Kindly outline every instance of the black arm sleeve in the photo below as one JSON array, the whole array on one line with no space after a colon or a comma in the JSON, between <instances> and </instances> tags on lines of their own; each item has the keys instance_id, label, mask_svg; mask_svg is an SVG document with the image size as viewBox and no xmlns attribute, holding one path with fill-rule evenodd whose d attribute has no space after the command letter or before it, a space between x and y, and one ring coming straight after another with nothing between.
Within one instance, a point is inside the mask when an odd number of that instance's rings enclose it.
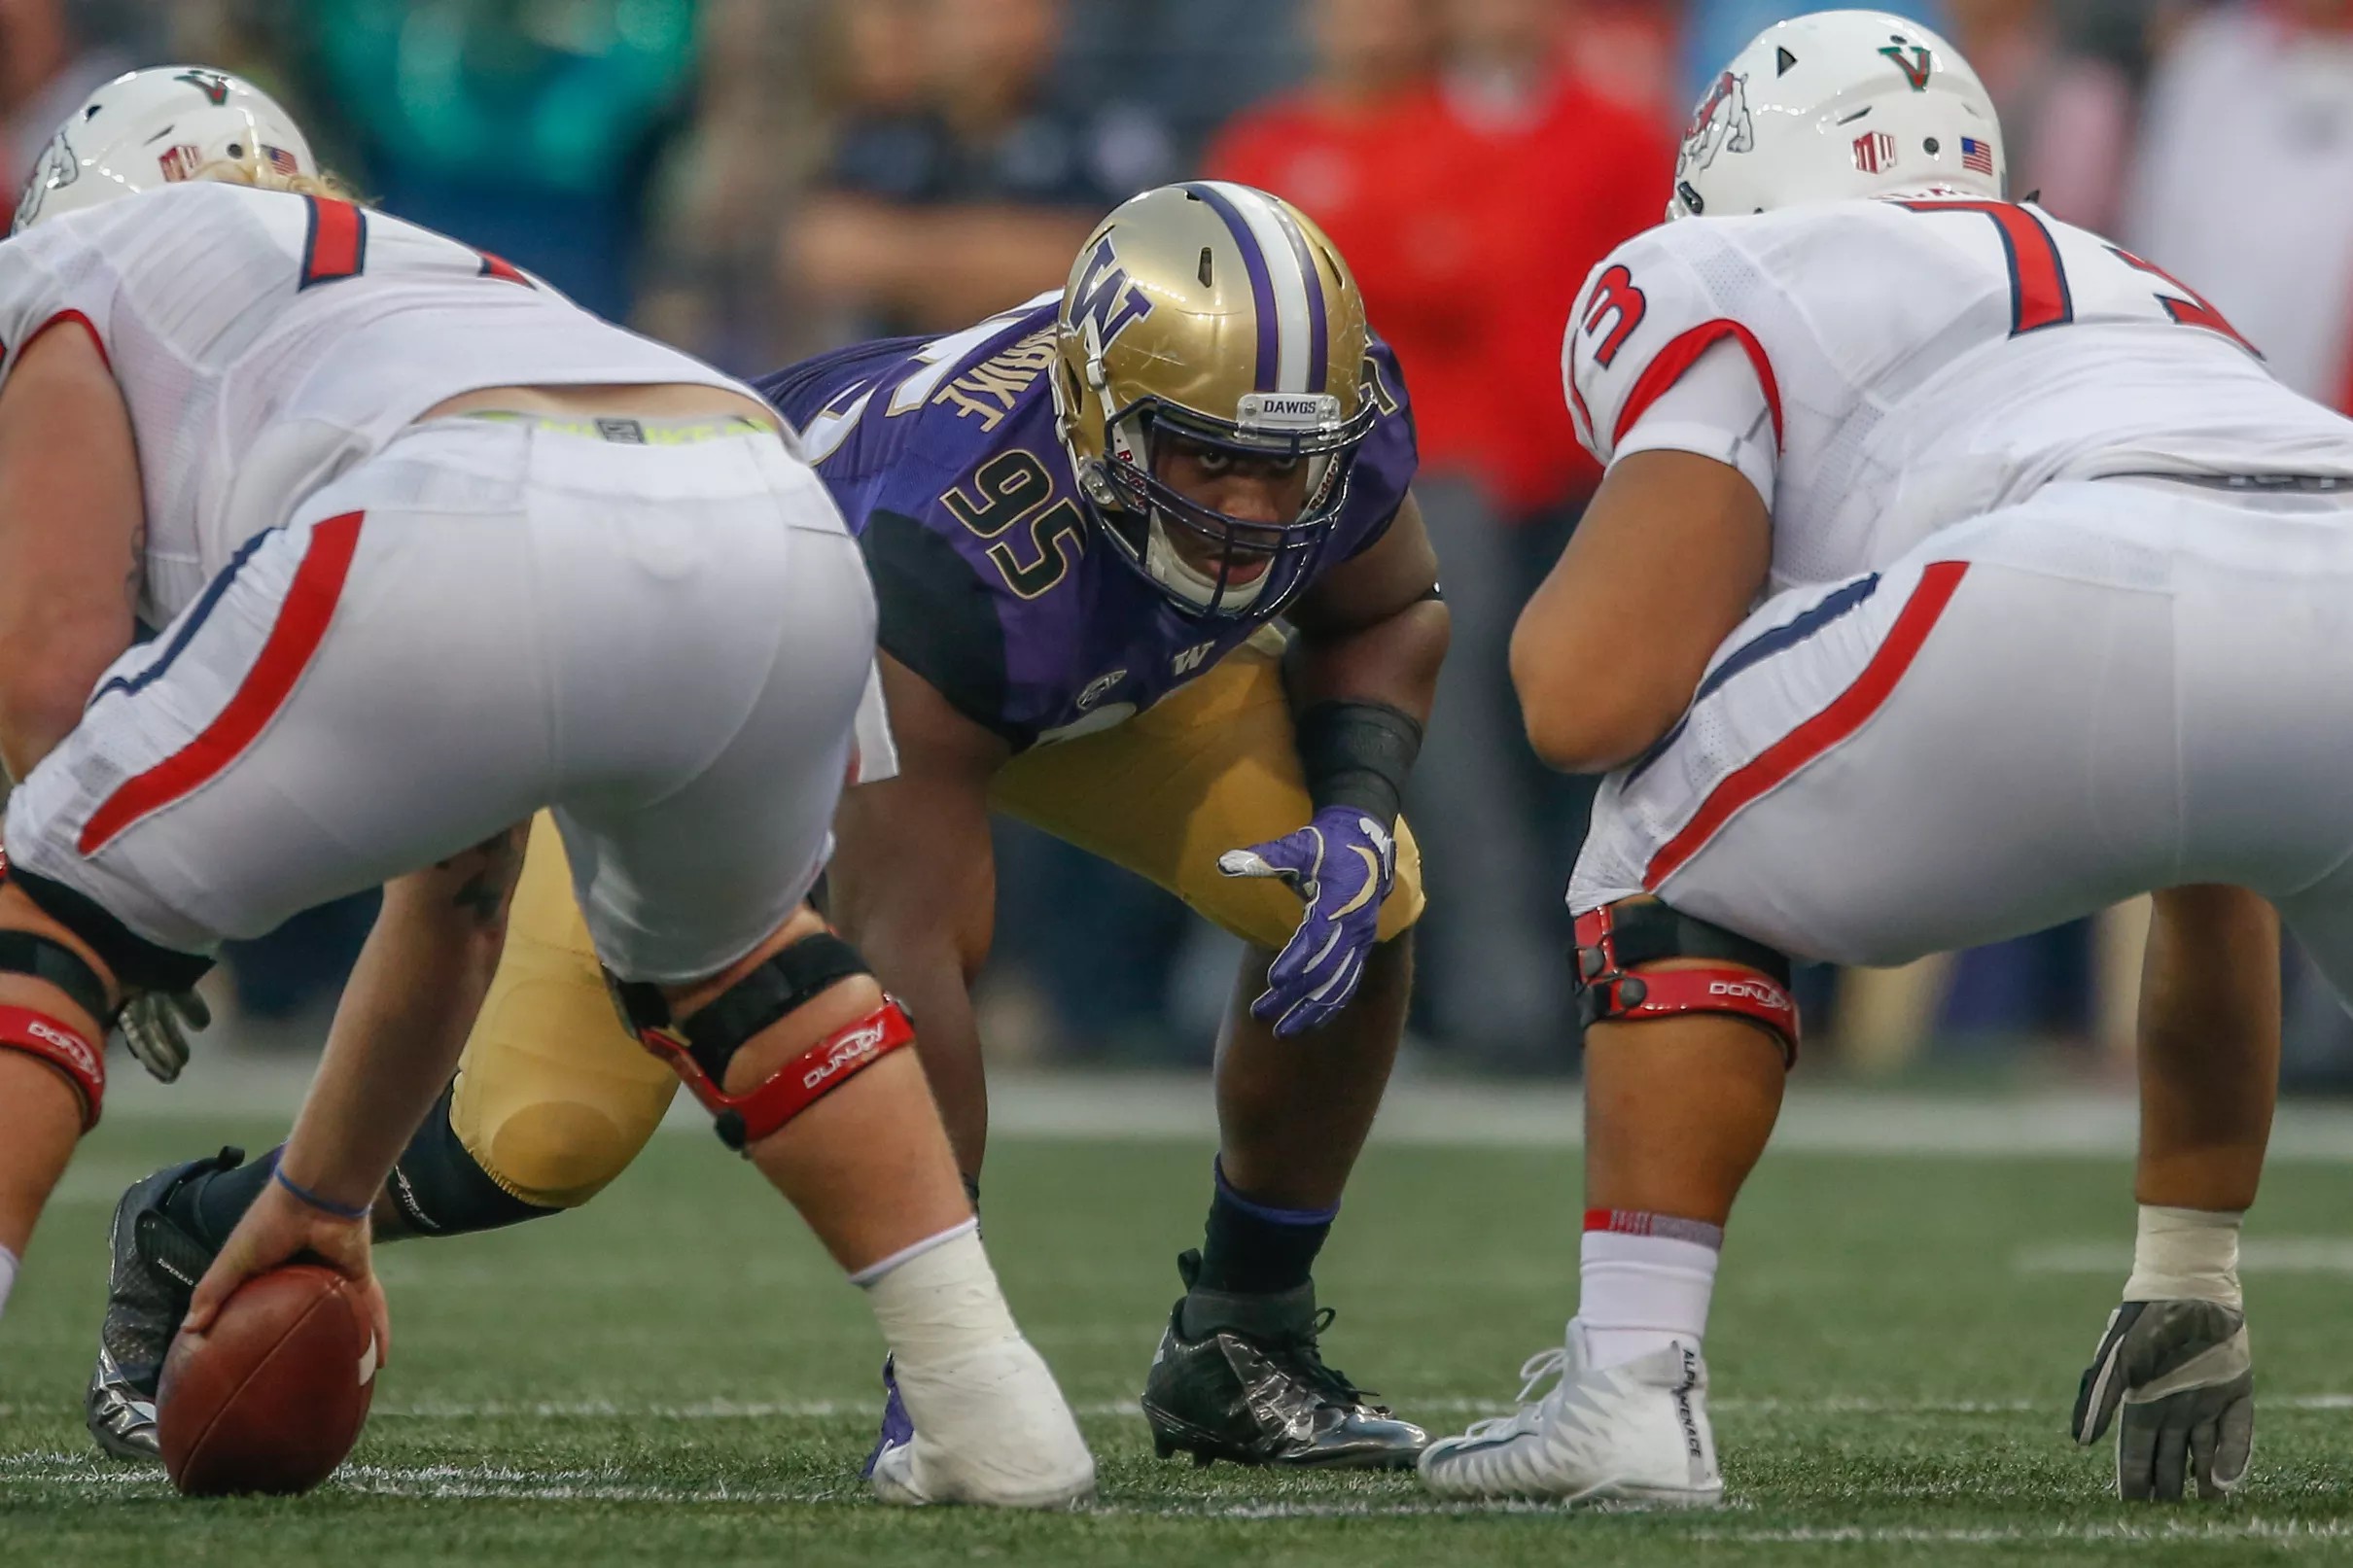
<instances>
[{"instance_id":1,"label":"black arm sleeve","mask_svg":"<svg viewBox=\"0 0 2353 1568\"><path fill-rule=\"evenodd\" d=\"M972 568L948 541L905 514L877 509L859 539L878 599L878 645L939 692L955 711L1021 748L1031 739L1005 720L1007 684L1004 635L996 601Z\"/></svg>"},{"instance_id":2,"label":"black arm sleeve","mask_svg":"<svg viewBox=\"0 0 2353 1568\"><path fill-rule=\"evenodd\" d=\"M1297 717L1296 744L1312 802L1316 807L1348 806L1367 813L1386 826L1393 825L1400 809L1402 788L1421 749L1423 725L1400 710L1379 702L1329 700L1315 704Z\"/></svg>"}]
</instances>

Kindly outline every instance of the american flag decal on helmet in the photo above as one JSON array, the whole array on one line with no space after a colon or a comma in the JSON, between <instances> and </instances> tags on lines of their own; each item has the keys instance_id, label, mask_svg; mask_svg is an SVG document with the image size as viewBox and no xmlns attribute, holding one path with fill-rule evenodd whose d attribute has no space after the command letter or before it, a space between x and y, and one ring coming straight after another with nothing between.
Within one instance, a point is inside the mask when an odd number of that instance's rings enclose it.
<instances>
[{"instance_id":1,"label":"american flag decal on helmet","mask_svg":"<svg viewBox=\"0 0 2353 1568\"><path fill-rule=\"evenodd\" d=\"M293 154L282 149L264 145L260 149L263 158L272 170L282 175L292 177L301 173L299 161Z\"/></svg>"},{"instance_id":2,"label":"american flag decal on helmet","mask_svg":"<svg viewBox=\"0 0 2353 1568\"><path fill-rule=\"evenodd\" d=\"M1962 165L1966 170L1990 177L1994 174L1993 151L1989 142L1964 135L1960 140Z\"/></svg>"}]
</instances>

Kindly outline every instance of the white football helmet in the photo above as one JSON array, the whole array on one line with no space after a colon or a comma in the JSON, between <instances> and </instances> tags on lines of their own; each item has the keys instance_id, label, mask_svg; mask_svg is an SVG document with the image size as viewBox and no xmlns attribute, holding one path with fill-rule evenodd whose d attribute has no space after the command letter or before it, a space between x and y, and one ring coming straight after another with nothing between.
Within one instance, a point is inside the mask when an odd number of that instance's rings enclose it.
<instances>
[{"instance_id":1,"label":"white football helmet","mask_svg":"<svg viewBox=\"0 0 2353 1568\"><path fill-rule=\"evenodd\" d=\"M17 208L11 233L19 232L44 220L183 180L212 161L257 159L282 173L317 176L319 170L305 137L277 103L250 84L216 70L194 66L162 66L127 73L102 86L60 126L43 153Z\"/></svg>"},{"instance_id":2,"label":"white football helmet","mask_svg":"<svg viewBox=\"0 0 2353 1568\"><path fill-rule=\"evenodd\" d=\"M1862 198L1896 192L1945 192L1994 199L2005 197L2006 164L1996 111L1977 74L1945 40L1914 22L1884 13L1849 9L1804 16L1767 29L1738 53L1699 102L1684 137L1667 217L1738 215L1818 200Z\"/></svg>"}]
</instances>

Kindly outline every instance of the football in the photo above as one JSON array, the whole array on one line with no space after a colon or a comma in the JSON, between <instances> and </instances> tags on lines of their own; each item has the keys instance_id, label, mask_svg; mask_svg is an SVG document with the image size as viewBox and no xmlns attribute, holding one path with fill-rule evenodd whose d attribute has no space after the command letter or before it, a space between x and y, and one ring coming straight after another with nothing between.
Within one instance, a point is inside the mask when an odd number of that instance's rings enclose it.
<instances>
[{"instance_id":1,"label":"football","mask_svg":"<svg viewBox=\"0 0 2353 1568\"><path fill-rule=\"evenodd\" d=\"M229 1297L207 1333L179 1335L166 1356L157 1406L161 1454L173 1483L186 1496L306 1492L328 1478L342 1462L363 1430L372 1395L378 1351L365 1299L346 1277L323 1266L294 1263L250 1278Z\"/></svg>"}]
</instances>

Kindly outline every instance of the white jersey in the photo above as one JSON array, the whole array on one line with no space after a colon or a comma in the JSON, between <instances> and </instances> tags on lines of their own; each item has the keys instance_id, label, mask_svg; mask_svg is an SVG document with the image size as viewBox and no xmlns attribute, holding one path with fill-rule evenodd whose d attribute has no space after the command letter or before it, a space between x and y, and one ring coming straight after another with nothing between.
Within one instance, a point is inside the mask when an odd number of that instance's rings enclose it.
<instances>
[{"instance_id":1,"label":"white jersey","mask_svg":"<svg viewBox=\"0 0 2353 1568\"><path fill-rule=\"evenodd\" d=\"M199 180L60 217L0 244L0 381L34 336L63 320L91 332L123 391L141 459L148 529L143 616L159 625L191 602L248 540L286 523L303 500L368 457L427 409L461 393L493 386L698 383L757 395L691 358L599 320L503 261L413 225L337 201Z\"/></svg>"},{"instance_id":2,"label":"white jersey","mask_svg":"<svg viewBox=\"0 0 2353 1568\"><path fill-rule=\"evenodd\" d=\"M1943 527L2021 502L2052 481L2135 473L2353 475L2353 423L2283 388L2210 305L2150 263L2027 205L1946 198L1822 203L1751 216L1681 219L1626 242L1589 276L1564 339L1564 376L1579 437L1601 464L1648 448L1690 450L1736 465L1757 485L1773 517L1772 587L1820 583L1882 568Z\"/></svg>"}]
</instances>

